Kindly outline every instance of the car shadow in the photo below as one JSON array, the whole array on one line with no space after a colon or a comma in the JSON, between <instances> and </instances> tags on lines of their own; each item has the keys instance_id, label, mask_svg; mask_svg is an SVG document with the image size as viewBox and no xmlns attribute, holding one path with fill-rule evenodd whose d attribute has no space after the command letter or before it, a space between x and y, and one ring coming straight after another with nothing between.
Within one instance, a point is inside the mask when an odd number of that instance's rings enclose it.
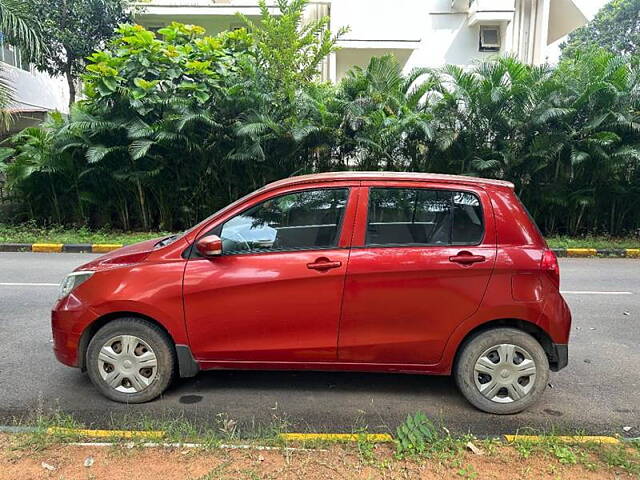
<instances>
[{"instance_id":1,"label":"car shadow","mask_svg":"<svg viewBox=\"0 0 640 480\"><path fill-rule=\"evenodd\" d=\"M293 394L300 393L318 393L323 392L404 395L455 396L460 396L452 377L405 374L381 373L344 372L288 371L270 371L220 370L199 373L196 377L177 380L167 392L168 395L181 395L187 393L212 393L226 390L250 392L277 392Z\"/></svg>"}]
</instances>

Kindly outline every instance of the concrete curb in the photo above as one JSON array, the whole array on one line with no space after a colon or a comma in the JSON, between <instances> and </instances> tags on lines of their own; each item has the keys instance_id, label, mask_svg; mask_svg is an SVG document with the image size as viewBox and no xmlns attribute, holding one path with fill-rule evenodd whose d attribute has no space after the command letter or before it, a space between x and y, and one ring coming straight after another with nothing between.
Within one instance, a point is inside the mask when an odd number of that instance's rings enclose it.
<instances>
[{"instance_id":1,"label":"concrete curb","mask_svg":"<svg viewBox=\"0 0 640 480\"><path fill-rule=\"evenodd\" d=\"M106 253L120 248L124 246L123 244L72 244L50 243L35 243L31 244L25 243L0 243L0 252L32 252L55 253Z\"/></svg>"},{"instance_id":2,"label":"concrete curb","mask_svg":"<svg viewBox=\"0 0 640 480\"><path fill-rule=\"evenodd\" d=\"M105 439L109 440L122 439L156 440L156 442L149 442L139 445L148 447L169 446L181 446L198 447L204 445L200 443L165 443L160 441L166 437L166 431L105 430L81 429L57 427L50 427L45 430L48 435L75 436L93 439ZM557 442L567 444L608 444L612 445L640 441L640 437L631 438L603 435L577 435L555 436L550 437L546 435L523 435L517 434L504 434L491 437L509 444L520 442L535 443L543 443L551 438ZM374 443L390 443L394 442L393 436L389 434L373 434L369 433L357 434L329 433L279 433L278 438L286 442L298 442L321 441L333 443L351 443L363 441ZM12 434L33 433L37 432L39 428L28 426L10 426L0 425L0 432ZM296 451L300 448L259 446L239 444L241 445L219 445L223 448L291 449ZM106 446L115 445L113 441L105 442L73 442L72 445L95 446Z\"/></svg>"},{"instance_id":3,"label":"concrete curb","mask_svg":"<svg viewBox=\"0 0 640 480\"><path fill-rule=\"evenodd\" d=\"M372 443L393 443L393 437L388 434L353 434L331 433L281 433L278 435L281 440L290 441L306 442L313 441L321 441L341 443L342 442L355 442L364 441Z\"/></svg>"},{"instance_id":4,"label":"concrete curb","mask_svg":"<svg viewBox=\"0 0 640 480\"><path fill-rule=\"evenodd\" d=\"M622 443L622 440L612 436L570 435L568 436L554 436L553 439L559 443L572 444L596 443L601 444L618 444ZM507 443L521 442L536 443L542 443L549 439L543 435L521 435L517 434L515 435L503 435Z\"/></svg>"}]
</instances>

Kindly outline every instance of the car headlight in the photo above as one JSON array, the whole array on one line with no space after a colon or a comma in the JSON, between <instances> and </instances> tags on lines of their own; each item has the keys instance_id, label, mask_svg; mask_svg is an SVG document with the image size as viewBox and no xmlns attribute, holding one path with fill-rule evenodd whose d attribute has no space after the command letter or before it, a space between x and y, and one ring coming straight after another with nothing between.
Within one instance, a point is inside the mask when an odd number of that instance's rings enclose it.
<instances>
[{"instance_id":1,"label":"car headlight","mask_svg":"<svg viewBox=\"0 0 640 480\"><path fill-rule=\"evenodd\" d=\"M60 285L58 298L61 299L69 295L72 291L91 277L95 273L92 271L77 271L69 274L64 278Z\"/></svg>"}]
</instances>

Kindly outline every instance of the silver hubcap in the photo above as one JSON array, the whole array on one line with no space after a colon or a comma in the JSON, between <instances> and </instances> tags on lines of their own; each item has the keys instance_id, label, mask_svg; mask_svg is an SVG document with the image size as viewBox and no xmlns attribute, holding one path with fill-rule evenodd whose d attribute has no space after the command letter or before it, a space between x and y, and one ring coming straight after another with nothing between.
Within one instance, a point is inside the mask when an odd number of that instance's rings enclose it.
<instances>
[{"instance_id":1,"label":"silver hubcap","mask_svg":"<svg viewBox=\"0 0 640 480\"><path fill-rule=\"evenodd\" d=\"M492 401L500 403L510 403L523 398L531 391L535 382L536 372L536 365L531 355L522 347L510 344L500 344L486 350L477 360L474 369L474 377L476 386L482 395Z\"/></svg>"},{"instance_id":2,"label":"silver hubcap","mask_svg":"<svg viewBox=\"0 0 640 480\"><path fill-rule=\"evenodd\" d=\"M153 381L157 374L157 358L150 346L140 338L130 335L119 335L108 340L101 348L98 358L98 369L103 380L117 391L125 393L137 393L148 387Z\"/></svg>"}]
</instances>

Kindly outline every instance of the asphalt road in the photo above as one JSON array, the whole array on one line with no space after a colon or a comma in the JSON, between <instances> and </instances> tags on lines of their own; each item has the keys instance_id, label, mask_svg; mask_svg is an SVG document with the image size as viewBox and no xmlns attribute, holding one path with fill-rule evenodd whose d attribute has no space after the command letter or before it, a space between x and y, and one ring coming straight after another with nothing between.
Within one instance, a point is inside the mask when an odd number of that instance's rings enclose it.
<instances>
[{"instance_id":1,"label":"asphalt road","mask_svg":"<svg viewBox=\"0 0 640 480\"><path fill-rule=\"evenodd\" d=\"M360 373L210 372L176 382L162 399L143 405L124 405L110 402L97 393L86 375L58 363L52 354L49 311L57 293L56 285L68 271L92 257L82 254L0 253L0 425L52 410L62 410L89 426L100 427L135 425L141 417L166 419L185 418L213 424L224 418L234 420L245 434L259 426L278 425L290 431L350 431L356 426L367 426L372 432L393 428L410 413L421 410L454 431L486 435L514 432L525 427L592 433L615 433L635 437L640 436L640 261L631 259L561 259L562 291L575 292L565 294L574 315L569 367L550 377L551 384L541 402L526 412L511 416L494 416L479 412L466 403L448 377ZM589 292L627 292L631 294L593 293Z\"/></svg>"}]
</instances>

